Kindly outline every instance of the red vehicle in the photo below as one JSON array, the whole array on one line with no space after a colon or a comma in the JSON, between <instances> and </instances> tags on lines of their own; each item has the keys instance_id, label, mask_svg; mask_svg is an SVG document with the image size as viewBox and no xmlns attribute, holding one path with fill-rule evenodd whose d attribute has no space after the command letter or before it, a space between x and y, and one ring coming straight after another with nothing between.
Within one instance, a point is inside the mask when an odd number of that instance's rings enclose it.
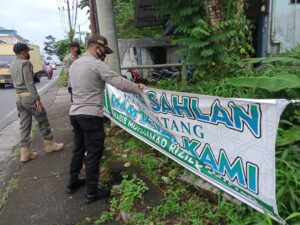
<instances>
[{"instance_id":1,"label":"red vehicle","mask_svg":"<svg viewBox=\"0 0 300 225\"><path fill-rule=\"evenodd\" d=\"M45 70L45 75L46 75L48 79L52 79L53 73L53 72L52 68L48 65L46 66L44 72Z\"/></svg>"},{"instance_id":2,"label":"red vehicle","mask_svg":"<svg viewBox=\"0 0 300 225\"><path fill-rule=\"evenodd\" d=\"M128 70L131 74L133 81L133 82L137 83L141 83L142 81L142 79L139 74L137 70L138 69L132 68Z\"/></svg>"}]
</instances>

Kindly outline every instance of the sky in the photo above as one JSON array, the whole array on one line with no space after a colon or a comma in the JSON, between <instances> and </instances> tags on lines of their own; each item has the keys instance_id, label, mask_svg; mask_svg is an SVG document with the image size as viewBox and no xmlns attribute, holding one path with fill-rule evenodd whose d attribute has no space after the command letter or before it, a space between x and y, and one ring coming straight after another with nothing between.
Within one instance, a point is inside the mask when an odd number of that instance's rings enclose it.
<instances>
[{"instance_id":1,"label":"sky","mask_svg":"<svg viewBox=\"0 0 300 225\"><path fill-rule=\"evenodd\" d=\"M42 51L44 41L46 36L50 34L54 36L58 40L66 38L67 33L64 31L67 31L69 26L67 15L67 11L64 12L64 20L62 17L62 22L61 24L60 16L57 4L63 4L66 9L65 0L1 0L1 6L0 27L17 30L18 34L24 38L29 40L30 42L40 46ZM88 16L85 9L83 10L78 9L78 15L77 24L79 24L81 24L81 31L89 31L89 25ZM70 8L72 5L72 0L70 0ZM77 25L76 32L78 31L78 25ZM76 36L78 37L78 33Z\"/></svg>"}]
</instances>

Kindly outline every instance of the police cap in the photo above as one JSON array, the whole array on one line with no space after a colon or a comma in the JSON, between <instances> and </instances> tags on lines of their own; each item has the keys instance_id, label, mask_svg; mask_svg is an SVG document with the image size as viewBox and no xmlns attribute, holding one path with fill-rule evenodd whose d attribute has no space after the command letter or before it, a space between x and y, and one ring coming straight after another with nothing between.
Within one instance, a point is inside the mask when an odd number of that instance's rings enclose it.
<instances>
[{"instance_id":1,"label":"police cap","mask_svg":"<svg viewBox=\"0 0 300 225\"><path fill-rule=\"evenodd\" d=\"M89 46L91 43L98 44L104 47L105 49L105 54L109 54L113 53L113 50L108 47L108 43L107 39L103 36L101 35L97 35L99 36L94 36L90 38L89 37L88 44Z\"/></svg>"},{"instance_id":2,"label":"police cap","mask_svg":"<svg viewBox=\"0 0 300 225\"><path fill-rule=\"evenodd\" d=\"M17 43L13 46L13 50L15 54L19 54L20 52L25 51L31 50L28 46L27 44L21 43Z\"/></svg>"}]
</instances>

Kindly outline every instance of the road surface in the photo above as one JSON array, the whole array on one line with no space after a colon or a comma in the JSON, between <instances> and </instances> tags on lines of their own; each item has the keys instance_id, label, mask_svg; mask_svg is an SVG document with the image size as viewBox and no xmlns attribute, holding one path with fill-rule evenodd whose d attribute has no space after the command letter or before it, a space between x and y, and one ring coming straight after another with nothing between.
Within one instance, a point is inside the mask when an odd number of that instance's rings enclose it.
<instances>
[{"instance_id":1,"label":"road surface","mask_svg":"<svg viewBox=\"0 0 300 225\"><path fill-rule=\"evenodd\" d=\"M0 131L13 121L17 119L16 98L15 89L7 86L5 89L0 89ZM47 89L54 81L58 77L58 73L60 70L59 68L55 70L54 69L53 78L49 80L48 78L43 76L41 79L40 83L36 83L36 86L40 94L43 94Z\"/></svg>"}]
</instances>

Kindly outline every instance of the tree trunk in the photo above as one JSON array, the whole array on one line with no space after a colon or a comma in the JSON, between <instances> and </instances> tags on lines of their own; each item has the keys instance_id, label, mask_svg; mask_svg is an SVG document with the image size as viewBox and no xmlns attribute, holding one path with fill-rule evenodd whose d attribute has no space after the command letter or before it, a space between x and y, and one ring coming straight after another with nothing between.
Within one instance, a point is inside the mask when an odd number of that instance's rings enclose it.
<instances>
[{"instance_id":1,"label":"tree trunk","mask_svg":"<svg viewBox=\"0 0 300 225\"><path fill-rule=\"evenodd\" d=\"M244 11L244 0L237 0L237 10L236 17L239 18L242 14Z\"/></svg>"},{"instance_id":2,"label":"tree trunk","mask_svg":"<svg viewBox=\"0 0 300 225\"><path fill-rule=\"evenodd\" d=\"M222 9L220 0L205 0L205 3L207 15L210 23L214 26L220 24L220 23L222 19Z\"/></svg>"},{"instance_id":3,"label":"tree trunk","mask_svg":"<svg viewBox=\"0 0 300 225\"><path fill-rule=\"evenodd\" d=\"M91 32L92 36L96 36L97 35L96 28L95 10L94 7L94 0L89 0L90 16L90 24Z\"/></svg>"}]
</instances>

